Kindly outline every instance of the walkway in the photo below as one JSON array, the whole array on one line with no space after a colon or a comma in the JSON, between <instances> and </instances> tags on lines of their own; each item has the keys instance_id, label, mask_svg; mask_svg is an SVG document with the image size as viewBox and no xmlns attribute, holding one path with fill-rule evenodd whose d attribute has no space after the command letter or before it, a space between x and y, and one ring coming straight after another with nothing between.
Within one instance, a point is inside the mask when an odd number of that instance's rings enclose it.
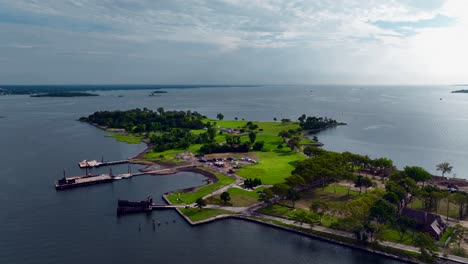
<instances>
[{"instance_id":1,"label":"walkway","mask_svg":"<svg viewBox=\"0 0 468 264\"><path fill-rule=\"evenodd\" d=\"M271 216L258 213L255 213L255 216L276 221L282 222L282 223L295 226L314 230L319 232L331 234L344 237L355 239L355 235L349 232L327 228L322 226L312 226L309 224L300 224L292 220ZM397 249L402 250L413 252L420 253L420 249L415 247L405 245L388 241L377 241L378 244ZM468 259L460 257L453 255L449 255L445 258L442 253L438 253L440 258L449 260L460 263L468 263Z\"/></svg>"}]
</instances>

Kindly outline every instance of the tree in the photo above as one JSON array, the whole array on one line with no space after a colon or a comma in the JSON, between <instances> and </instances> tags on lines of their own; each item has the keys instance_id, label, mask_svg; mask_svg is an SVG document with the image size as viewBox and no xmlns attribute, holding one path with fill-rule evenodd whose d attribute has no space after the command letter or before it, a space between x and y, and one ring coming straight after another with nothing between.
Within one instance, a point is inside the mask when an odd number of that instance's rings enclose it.
<instances>
[{"instance_id":1,"label":"tree","mask_svg":"<svg viewBox=\"0 0 468 264\"><path fill-rule=\"evenodd\" d=\"M277 119L275 116L273 119L276 123Z\"/></svg>"},{"instance_id":2,"label":"tree","mask_svg":"<svg viewBox=\"0 0 468 264\"><path fill-rule=\"evenodd\" d=\"M207 133L209 137L209 139L212 143L213 142L216 136L216 132L217 132L215 127L213 126L211 126L207 128Z\"/></svg>"},{"instance_id":3,"label":"tree","mask_svg":"<svg viewBox=\"0 0 468 264\"><path fill-rule=\"evenodd\" d=\"M377 220L378 223L392 222L395 217L397 212L397 207L385 200L381 199L380 198L370 209L370 217Z\"/></svg>"},{"instance_id":4,"label":"tree","mask_svg":"<svg viewBox=\"0 0 468 264\"><path fill-rule=\"evenodd\" d=\"M202 198L198 198L196 201L196 207L198 207L201 212L202 207L206 206L206 201Z\"/></svg>"},{"instance_id":5,"label":"tree","mask_svg":"<svg viewBox=\"0 0 468 264\"><path fill-rule=\"evenodd\" d=\"M280 151L283 147L284 146L280 143L279 145L278 143L277 149L280 149Z\"/></svg>"},{"instance_id":6,"label":"tree","mask_svg":"<svg viewBox=\"0 0 468 264\"><path fill-rule=\"evenodd\" d=\"M255 151L261 151L263 149L264 145L264 141L258 141L254 143L252 149Z\"/></svg>"},{"instance_id":7,"label":"tree","mask_svg":"<svg viewBox=\"0 0 468 264\"><path fill-rule=\"evenodd\" d=\"M420 233L415 239L415 244L417 247L433 250L437 249L433 239L427 234L425 233Z\"/></svg>"},{"instance_id":8,"label":"tree","mask_svg":"<svg viewBox=\"0 0 468 264\"><path fill-rule=\"evenodd\" d=\"M259 196L258 200L261 201L269 203L270 201L274 196L274 194L271 189L267 188L262 191L259 191Z\"/></svg>"},{"instance_id":9,"label":"tree","mask_svg":"<svg viewBox=\"0 0 468 264\"><path fill-rule=\"evenodd\" d=\"M282 198L286 198L288 194L288 190L291 187L286 184L275 184L271 189L272 192L276 195L277 195Z\"/></svg>"},{"instance_id":10,"label":"tree","mask_svg":"<svg viewBox=\"0 0 468 264\"><path fill-rule=\"evenodd\" d=\"M299 192L297 192L294 188L290 188L289 190L288 188L287 194L287 198L289 201L290 199L292 203L292 207L295 208L295 202L299 200L301 198Z\"/></svg>"},{"instance_id":11,"label":"tree","mask_svg":"<svg viewBox=\"0 0 468 264\"><path fill-rule=\"evenodd\" d=\"M217 119L219 120L223 120L224 119L224 115L222 113L218 113L217 115Z\"/></svg>"},{"instance_id":12,"label":"tree","mask_svg":"<svg viewBox=\"0 0 468 264\"><path fill-rule=\"evenodd\" d=\"M319 215L319 222L321 226L322 224L322 220L323 216L329 209L328 203L322 200L313 200L310 206L310 210Z\"/></svg>"},{"instance_id":13,"label":"tree","mask_svg":"<svg viewBox=\"0 0 468 264\"><path fill-rule=\"evenodd\" d=\"M298 212L297 212L292 215L292 219L296 222L297 222L302 226L303 223L312 223L313 219L310 213L309 213L305 211L300 211Z\"/></svg>"},{"instance_id":14,"label":"tree","mask_svg":"<svg viewBox=\"0 0 468 264\"><path fill-rule=\"evenodd\" d=\"M408 229L413 228L415 224L415 222L412 218L404 217L406 216L402 216L398 218L395 224L395 226L399 232L400 234L400 240L398 241L402 241Z\"/></svg>"},{"instance_id":15,"label":"tree","mask_svg":"<svg viewBox=\"0 0 468 264\"><path fill-rule=\"evenodd\" d=\"M423 182L423 187L425 182L426 181L432 179L432 175L424 169L422 167L414 166L406 166L404 169L404 173L409 177L415 181L418 182Z\"/></svg>"},{"instance_id":16,"label":"tree","mask_svg":"<svg viewBox=\"0 0 468 264\"><path fill-rule=\"evenodd\" d=\"M224 204L228 204L226 203L229 202L231 199L230 194L227 192L223 192L220 196L221 200L223 200Z\"/></svg>"},{"instance_id":17,"label":"tree","mask_svg":"<svg viewBox=\"0 0 468 264\"><path fill-rule=\"evenodd\" d=\"M461 220L463 219L465 206L466 205L468 201L468 197L466 194L462 193L458 192L460 193L455 193L453 196L453 200L457 205L458 203L459 209L459 219Z\"/></svg>"},{"instance_id":18,"label":"tree","mask_svg":"<svg viewBox=\"0 0 468 264\"><path fill-rule=\"evenodd\" d=\"M290 176L285 179L286 183L287 184L292 187L301 187L305 186L305 182L304 178L299 175L295 174L291 176Z\"/></svg>"},{"instance_id":19,"label":"tree","mask_svg":"<svg viewBox=\"0 0 468 264\"><path fill-rule=\"evenodd\" d=\"M360 192L359 193L360 196L362 189L363 186L366 190L367 193L367 188L374 186L372 180L366 177L360 175L356 177L355 183L355 187L359 187Z\"/></svg>"},{"instance_id":20,"label":"tree","mask_svg":"<svg viewBox=\"0 0 468 264\"><path fill-rule=\"evenodd\" d=\"M304 154L305 154L310 157L311 156L316 156L324 154L326 151L320 148L313 146L308 146L303 149Z\"/></svg>"},{"instance_id":21,"label":"tree","mask_svg":"<svg viewBox=\"0 0 468 264\"><path fill-rule=\"evenodd\" d=\"M442 177L444 177L445 173L446 173L450 174L453 168L453 166L452 166L447 162L443 162L441 163L436 165L436 169L437 171L441 171L442 173Z\"/></svg>"},{"instance_id":22,"label":"tree","mask_svg":"<svg viewBox=\"0 0 468 264\"><path fill-rule=\"evenodd\" d=\"M248 135L251 143L254 143L256 138L256 133L252 131L253 132L248 133L250 134Z\"/></svg>"},{"instance_id":23,"label":"tree","mask_svg":"<svg viewBox=\"0 0 468 264\"><path fill-rule=\"evenodd\" d=\"M291 150L292 151L296 150L295 149L300 147L300 138L298 137L294 137L290 139L289 139L287 143Z\"/></svg>"}]
</instances>

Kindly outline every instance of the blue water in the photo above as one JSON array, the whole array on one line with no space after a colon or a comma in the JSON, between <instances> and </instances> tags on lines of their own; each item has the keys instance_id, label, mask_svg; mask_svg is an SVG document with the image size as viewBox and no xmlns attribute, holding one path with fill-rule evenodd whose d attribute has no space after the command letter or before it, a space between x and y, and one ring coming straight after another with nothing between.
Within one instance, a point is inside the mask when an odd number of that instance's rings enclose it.
<instances>
[{"instance_id":1,"label":"blue water","mask_svg":"<svg viewBox=\"0 0 468 264\"><path fill-rule=\"evenodd\" d=\"M196 263L259 263L396 263L388 259L322 242L254 224L231 220L193 228L172 211L154 213L150 216L139 215L117 218L115 212L117 199L142 199L148 195L159 198L163 193L181 188L203 184L203 176L191 173L181 173L174 175L154 177L148 176L63 192L55 192L53 182L62 175L63 168L70 175L81 174L76 162L86 159L100 159L102 155L109 160L131 157L144 149L143 145L127 145L103 136L107 133L75 120L80 117L101 110L129 109L138 107L194 110L213 118L221 111L226 119L267 120L286 118L294 119L302 114L332 117L349 124L317 134L328 150L351 151L375 157L385 156L393 159L398 166L419 165L433 172L435 164L444 161L452 163L457 177L466 177L468 170L467 158L468 94L450 94L453 87L406 87L266 86L261 87L218 87L190 89L166 89L169 93L151 97L148 90L98 91L100 97L60 98L33 98L26 96L0 96L0 129L0 224L0 263L145 263L149 262ZM152 219L168 223L153 232L151 224ZM126 165L114 167L114 172L126 171Z\"/></svg>"}]
</instances>

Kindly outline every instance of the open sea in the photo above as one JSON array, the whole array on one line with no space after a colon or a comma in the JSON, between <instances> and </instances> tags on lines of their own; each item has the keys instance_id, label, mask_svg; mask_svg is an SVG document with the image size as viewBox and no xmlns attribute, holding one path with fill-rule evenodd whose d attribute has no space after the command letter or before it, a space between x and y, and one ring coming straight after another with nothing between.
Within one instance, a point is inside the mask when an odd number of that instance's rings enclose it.
<instances>
[{"instance_id":1,"label":"open sea","mask_svg":"<svg viewBox=\"0 0 468 264\"><path fill-rule=\"evenodd\" d=\"M97 91L99 97L55 98L33 98L23 95L0 96L0 132L0 263L266 263L399 263L390 259L254 224L235 220L228 220L191 228L173 211L154 212L151 216L135 215L117 218L115 214L117 198L140 200L151 194L158 201L164 192L203 184L203 176L188 172L165 176L146 176L62 192L55 192L53 182L62 176L63 168L70 175L84 174L76 164L83 159L99 159L114 160L134 156L145 148L143 144L129 145L104 137L107 133L75 120L99 110L121 110L146 107L152 109L160 107L170 110L193 110L214 118L217 113L223 113L226 119L238 118L247 120L270 121L275 117L296 119L302 114L330 117L349 124L321 132L316 136L325 144L324 148L337 151L350 151L375 157L389 157L401 168L406 165L418 165L435 174L435 164L445 161L450 162L457 177L468 178L468 98L468 94L452 94L453 86L262 86L258 87L224 87L165 89L169 93L158 96L149 96L152 90ZM127 171L127 165L113 166L114 173ZM152 218L164 224L152 231Z\"/></svg>"}]
</instances>

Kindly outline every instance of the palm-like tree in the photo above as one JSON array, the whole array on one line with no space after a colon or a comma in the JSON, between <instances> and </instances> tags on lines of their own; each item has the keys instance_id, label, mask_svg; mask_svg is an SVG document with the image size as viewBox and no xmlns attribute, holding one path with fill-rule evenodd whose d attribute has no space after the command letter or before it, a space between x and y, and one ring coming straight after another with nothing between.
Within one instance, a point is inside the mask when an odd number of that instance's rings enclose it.
<instances>
[{"instance_id":1,"label":"palm-like tree","mask_svg":"<svg viewBox=\"0 0 468 264\"><path fill-rule=\"evenodd\" d=\"M442 162L444 163L437 164L436 167L437 171L441 171L442 173L442 178L445 174L446 173L450 174L453 168L453 166L452 166L447 162Z\"/></svg>"}]
</instances>

